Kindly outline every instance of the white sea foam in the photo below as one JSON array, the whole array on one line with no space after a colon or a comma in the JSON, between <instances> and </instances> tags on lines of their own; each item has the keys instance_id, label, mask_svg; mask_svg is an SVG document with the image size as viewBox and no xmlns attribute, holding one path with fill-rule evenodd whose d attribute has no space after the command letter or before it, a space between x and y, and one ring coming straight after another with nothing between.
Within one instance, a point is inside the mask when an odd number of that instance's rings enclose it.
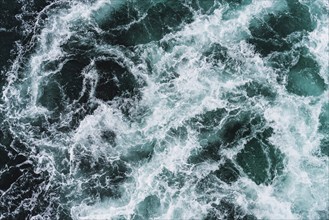
<instances>
[{"instance_id":1,"label":"white sea foam","mask_svg":"<svg viewBox=\"0 0 329 220\"><path fill-rule=\"evenodd\" d=\"M276 73L258 53L245 41L250 35L248 27L250 21L255 18L260 18L269 11L275 13L287 7L279 1L255 1L237 12L235 16L227 20L223 19L224 8L216 9L212 15L198 15L192 23L187 25L180 31L166 35L161 41L135 46L140 62L136 65L120 47L96 43L97 50L103 54L109 54L124 63L135 77L145 80L146 86L141 89L142 96L131 111L137 115L140 111L144 114L141 122L129 121L120 110L122 100L116 99L106 102L95 98L95 89L100 80L93 60L82 72L84 83L83 90L80 94L80 99L90 85L89 99L98 104L96 111L82 119L76 129L65 135L60 134L54 139L47 138L41 139L34 137L33 131L29 134L34 144L57 148L63 148L69 152L70 173L62 184L75 186L77 194L84 190L81 185L86 179L78 175L79 167L76 162L80 160L78 151L88 152L90 159L96 161L104 156L109 164L123 157L129 157L129 153L138 146L154 144L154 151L151 159L128 163L131 172L128 179L119 187L122 197L96 201L91 205L84 201L75 202L70 212L74 219L115 219L121 216L131 219L143 201L150 196L155 196L159 199L160 207L151 217L155 219L201 219L206 216L212 204L220 205L220 200L224 198L240 206L246 213L255 215L258 219L320 219L319 212L328 209L328 199L323 195L328 193L328 158L316 156L320 142L318 131L321 108L328 98L328 90L317 99L312 97L300 97L288 93L283 86L276 81ZM198 193L197 185L221 164L224 160L208 162L193 165L186 163L194 150L202 148L198 138L198 133L187 124L188 120L207 111L224 108L228 110L241 109L259 113L264 116L267 124L275 130L269 141L284 154L285 167L282 175L275 178L271 184L255 184L241 168L241 177L234 183L230 185L218 179L213 182L207 194ZM50 17L37 37L38 47L29 60L29 68L25 73L26 78L22 84L17 83L17 76L9 76L9 84L4 93L4 101L10 106L21 105L23 87L28 87L30 101L25 107L24 111L16 112L12 109L11 113L13 118L31 118L49 114L47 109L38 105L39 94L42 80L57 73L61 67L54 71L42 72L42 66L45 61L53 61L61 59L65 54L61 47L74 33L72 27L78 22L84 22L95 26L94 20L99 22L111 14L112 9L121 6L121 1L108 1L100 0L91 5L78 2L71 2L71 7ZM326 18L321 18L317 27L304 41L321 66L321 75L328 85L328 54L328 32ZM238 88L254 80L271 87L278 96L274 102L263 98L249 98L246 102L238 99L244 96ZM218 43L227 49L228 56L232 58L234 65L219 61L214 65L205 59L203 53L208 50L213 43ZM35 171L50 170L56 176L56 162L52 151L45 150L38 154L40 167ZM234 148L221 149L220 154L236 163L236 157L247 141L245 139ZM101 137L103 131L115 131L116 138L115 143L106 143ZM183 180L181 185L171 185L163 179L166 172ZM185 127L185 137L172 135L170 130ZM159 44L174 41L172 50L167 52ZM231 103L227 100L228 94L232 95L239 103ZM148 72L147 61L151 61L152 71ZM175 78L168 80L172 74L176 74ZM13 105L11 96L17 98Z\"/></svg>"}]
</instances>

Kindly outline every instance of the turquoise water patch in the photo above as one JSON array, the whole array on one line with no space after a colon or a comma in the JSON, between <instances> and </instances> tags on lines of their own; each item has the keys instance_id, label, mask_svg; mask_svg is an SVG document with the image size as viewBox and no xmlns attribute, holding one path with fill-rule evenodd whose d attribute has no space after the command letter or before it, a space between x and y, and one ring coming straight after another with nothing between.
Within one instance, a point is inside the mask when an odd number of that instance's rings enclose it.
<instances>
[{"instance_id":1,"label":"turquoise water patch","mask_svg":"<svg viewBox=\"0 0 329 220\"><path fill-rule=\"evenodd\" d=\"M143 160L150 160L154 152L154 147L156 143L153 141L147 143L131 147L127 155L122 156L122 159L129 162L143 162Z\"/></svg>"},{"instance_id":2,"label":"turquoise water patch","mask_svg":"<svg viewBox=\"0 0 329 220\"><path fill-rule=\"evenodd\" d=\"M302 96L318 96L322 94L326 90L327 86L323 78L319 74L320 68L317 62L312 59L311 57L302 55L296 65L293 66L288 74L287 85L286 87L289 92Z\"/></svg>"},{"instance_id":3,"label":"turquoise water patch","mask_svg":"<svg viewBox=\"0 0 329 220\"><path fill-rule=\"evenodd\" d=\"M249 28L252 36L248 41L250 43L255 46L256 51L265 56L273 52L281 52L291 50L292 44L285 38L289 35L296 32L309 32L313 30L316 26L315 20L312 20L308 7L296 0L292 0L287 2L289 6L285 12L280 12L277 14L268 14L265 18L259 19L253 19L250 24Z\"/></svg>"},{"instance_id":4,"label":"turquoise water patch","mask_svg":"<svg viewBox=\"0 0 329 220\"><path fill-rule=\"evenodd\" d=\"M266 140L271 136L271 129L267 129L262 133L253 138L247 142L241 152L237 156L237 162L248 176L250 178L257 184L271 184L271 182L276 176L281 174L284 167L283 161L283 157L282 153Z\"/></svg>"},{"instance_id":5,"label":"turquoise water patch","mask_svg":"<svg viewBox=\"0 0 329 220\"><path fill-rule=\"evenodd\" d=\"M215 0L201 0L203 1L196 0L192 0L192 4L191 2L192 7L196 10L200 10L203 13L211 13L215 8L217 1Z\"/></svg>"},{"instance_id":6,"label":"turquoise water patch","mask_svg":"<svg viewBox=\"0 0 329 220\"><path fill-rule=\"evenodd\" d=\"M225 109L214 109L216 110L209 111L204 114L198 115L194 118L188 122L191 123L191 127L199 132L199 140L200 138L202 148L194 150L191 154L189 159L189 163L199 163L204 161L211 160L219 161L222 158L219 154L219 150L222 146L223 143L219 136L218 136L216 127L220 124L227 112Z\"/></svg>"},{"instance_id":7,"label":"turquoise water patch","mask_svg":"<svg viewBox=\"0 0 329 220\"><path fill-rule=\"evenodd\" d=\"M225 6L227 5L228 6L224 12L223 15L223 20L228 20L233 19L237 16L237 12L240 10L242 10L247 6L252 3L252 0L220 0L219 2Z\"/></svg>"},{"instance_id":8,"label":"turquoise water patch","mask_svg":"<svg viewBox=\"0 0 329 220\"><path fill-rule=\"evenodd\" d=\"M131 46L148 43L148 42L161 40L164 35L173 31L178 30L180 25L183 23L189 23L192 19L192 14L188 7L179 1L168 0L166 1L153 4L148 8L142 11L138 11L136 6L129 3L125 6L114 12L113 16L110 16L106 22L103 21L100 25L102 29L107 32L104 36L106 40L119 45Z\"/></svg>"},{"instance_id":9,"label":"turquoise water patch","mask_svg":"<svg viewBox=\"0 0 329 220\"><path fill-rule=\"evenodd\" d=\"M146 197L144 200L137 205L137 215L135 215L133 219L149 219L154 218L160 214L161 210L161 203L159 198L155 195L153 195Z\"/></svg>"},{"instance_id":10,"label":"turquoise water patch","mask_svg":"<svg viewBox=\"0 0 329 220\"><path fill-rule=\"evenodd\" d=\"M323 155L329 156L329 105L328 103L323 105L321 113L319 118L320 122L319 130L324 136L321 141L320 148Z\"/></svg>"},{"instance_id":11,"label":"turquoise water patch","mask_svg":"<svg viewBox=\"0 0 329 220\"><path fill-rule=\"evenodd\" d=\"M188 160L189 163L196 164L211 160L215 161L219 161L221 159L221 155L219 153L222 144L219 140L218 142L207 143L203 145L201 149L197 149L192 152Z\"/></svg>"}]
</instances>

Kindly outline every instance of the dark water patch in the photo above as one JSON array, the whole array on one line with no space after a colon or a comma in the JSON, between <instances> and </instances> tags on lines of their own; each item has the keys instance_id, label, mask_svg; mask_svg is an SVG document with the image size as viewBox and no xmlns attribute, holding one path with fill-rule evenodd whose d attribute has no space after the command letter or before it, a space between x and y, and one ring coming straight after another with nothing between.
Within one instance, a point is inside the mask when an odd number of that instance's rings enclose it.
<instances>
[{"instance_id":1,"label":"dark water patch","mask_svg":"<svg viewBox=\"0 0 329 220\"><path fill-rule=\"evenodd\" d=\"M193 0L188 2L194 10L195 10L202 14L209 14L213 13L215 9L216 9L221 5L228 5L228 10L224 11L223 19L227 19L230 18L232 12L242 8L242 7L247 5L251 3L253 1L249 0Z\"/></svg>"},{"instance_id":2,"label":"dark water patch","mask_svg":"<svg viewBox=\"0 0 329 220\"><path fill-rule=\"evenodd\" d=\"M13 166L7 169L3 170L2 169L2 173L0 177L0 190L3 191L3 192L8 190L11 186L14 183L23 175L22 170L17 167Z\"/></svg>"},{"instance_id":3,"label":"dark water patch","mask_svg":"<svg viewBox=\"0 0 329 220\"><path fill-rule=\"evenodd\" d=\"M159 46L165 51L169 53L173 52L173 50L176 45L176 43L177 43L175 38L171 38L173 39L165 40L160 41ZM146 60L147 64L146 62L148 68L151 73L152 69L152 65L153 65L151 60L147 59L149 60Z\"/></svg>"},{"instance_id":4,"label":"dark water patch","mask_svg":"<svg viewBox=\"0 0 329 220\"><path fill-rule=\"evenodd\" d=\"M21 11L22 4L18 1L1 1L0 4L0 27L9 28L15 27L15 26L19 25L19 21L15 18L15 15L20 13Z\"/></svg>"},{"instance_id":5,"label":"dark water patch","mask_svg":"<svg viewBox=\"0 0 329 220\"><path fill-rule=\"evenodd\" d=\"M182 126L179 127L173 128L172 128L168 131L168 135L171 139L172 137L172 141L176 140L185 141L187 140L188 136L187 128Z\"/></svg>"},{"instance_id":6,"label":"dark water patch","mask_svg":"<svg viewBox=\"0 0 329 220\"><path fill-rule=\"evenodd\" d=\"M96 21L102 29L106 30L115 29L118 27L122 27L128 25L133 22L137 21L142 15L142 11L139 11L137 5L136 5L132 2L129 1L124 4L123 5L116 8L113 8L111 12L106 12L107 8L108 7L104 7L103 10L101 9L96 12L94 16L96 20ZM147 8L150 7L150 4L147 4ZM147 2L149 1L144 1Z\"/></svg>"},{"instance_id":7,"label":"dark water patch","mask_svg":"<svg viewBox=\"0 0 329 220\"><path fill-rule=\"evenodd\" d=\"M58 178L58 181L62 181L63 180L62 177L66 175L69 175L70 169L70 160L69 149L65 148L56 148L44 146L42 148L42 152L52 156L53 162L53 166L56 171L57 174L61 176L61 177Z\"/></svg>"},{"instance_id":8,"label":"dark water patch","mask_svg":"<svg viewBox=\"0 0 329 220\"><path fill-rule=\"evenodd\" d=\"M286 13L279 14L279 16L271 17L269 20L269 26L281 37L285 37L294 32L301 31L310 31L314 30L315 26L315 24L311 17L311 15L307 6L301 3L297 0L288 0L287 3L288 3L289 11Z\"/></svg>"},{"instance_id":9,"label":"dark water patch","mask_svg":"<svg viewBox=\"0 0 329 220\"><path fill-rule=\"evenodd\" d=\"M236 181L239 177L239 175L240 175L238 170L235 166L233 162L229 160L228 160L222 165L220 165L219 169L213 172L212 173L221 180L227 183L231 183Z\"/></svg>"},{"instance_id":10,"label":"dark water patch","mask_svg":"<svg viewBox=\"0 0 329 220\"><path fill-rule=\"evenodd\" d=\"M329 217L329 212L327 211L317 211L317 212L319 219L328 219Z\"/></svg>"},{"instance_id":11,"label":"dark water patch","mask_svg":"<svg viewBox=\"0 0 329 220\"><path fill-rule=\"evenodd\" d=\"M72 118L68 119L70 120L70 125L72 129L75 129L80 123L87 115L91 115L95 113L93 112L97 109L98 105L92 102L88 102L85 104L78 104L75 106L74 107L75 111L72 115Z\"/></svg>"},{"instance_id":12,"label":"dark water patch","mask_svg":"<svg viewBox=\"0 0 329 220\"><path fill-rule=\"evenodd\" d=\"M4 123L2 123L0 129L0 144L4 147L3 149L8 152L8 153L9 158L12 158L9 160L12 160L14 156L22 154L24 155L30 153L31 148L24 143L24 142L14 135L11 131L12 128L10 129L8 124Z\"/></svg>"},{"instance_id":13,"label":"dark water patch","mask_svg":"<svg viewBox=\"0 0 329 220\"><path fill-rule=\"evenodd\" d=\"M91 62L89 57L97 56L93 53L89 52L77 55L72 55L71 57L55 63L46 63L43 68L47 70L57 69L61 62L63 63L62 68L54 75L49 78L46 78L44 83L41 86L41 94L38 101L44 106L53 112L51 119L55 122L59 120L59 114L65 112L72 116L68 119L71 128L78 126L80 121L87 115L92 113L96 108L97 104L92 102L90 98L91 93L94 89L92 83L85 79L83 73L84 70ZM140 79L136 80L134 76L129 71L122 63L113 58L107 58L95 61L95 66L98 76L98 82L95 89L95 97L105 101L110 101L119 96L127 98L137 98L139 93L138 89L143 83ZM69 104L70 108L66 109ZM126 112L130 112L128 108Z\"/></svg>"},{"instance_id":14,"label":"dark water patch","mask_svg":"<svg viewBox=\"0 0 329 220\"><path fill-rule=\"evenodd\" d=\"M223 119L226 115L227 114L227 110L223 108L217 108L219 109L212 110L207 112L203 114L197 115L193 118L190 120L189 124L191 124L191 127L197 130L201 133L212 131L216 126L218 126Z\"/></svg>"},{"instance_id":15,"label":"dark water patch","mask_svg":"<svg viewBox=\"0 0 329 220\"><path fill-rule=\"evenodd\" d=\"M57 61L53 64L56 68L60 63L63 65L61 69L55 76L56 81L60 84L65 94L65 97L69 98L71 102L75 100L79 101L81 103L87 102L88 98L88 94L91 88L87 88L85 92L84 96L80 97L83 87L83 81L84 77L82 73L83 69L87 67L90 63L92 58L98 54L95 54L94 48L95 42L97 37L92 28L81 26L81 24L77 24L74 28L78 30L72 30L75 34L70 37L71 38L60 47L68 54L65 59L66 60Z\"/></svg>"},{"instance_id":16,"label":"dark water patch","mask_svg":"<svg viewBox=\"0 0 329 220\"><path fill-rule=\"evenodd\" d=\"M0 4L0 35L1 39L0 44L1 45L0 50L1 51L0 56L0 64L3 64L8 60L5 58L9 58L9 53L12 48L13 50L13 43L17 40L19 39L19 35L18 31L16 27L20 25L20 24L19 20L14 16L21 12L21 7L22 7L21 3L20 3L16 1L1 1Z\"/></svg>"},{"instance_id":17,"label":"dark water patch","mask_svg":"<svg viewBox=\"0 0 329 220\"><path fill-rule=\"evenodd\" d=\"M53 111L62 111L64 107L63 104L63 100L64 98L61 89L60 85L55 81L47 81L42 84L41 94L39 98L39 100L40 104L48 109L48 110Z\"/></svg>"},{"instance_id":18,"label":"dark water patch","mask_svg":"<svg viewBox=\"0 0 329 220\"><path fill-rule=\"evenodd\" d=\"M0 168L1 170L5 168L7 164L8 165L11 161L11 157L10 154L13 154L9 151L11 151L11 149L8 149L3 145L1 143L0 148L0 159L1 163L0 164Z\"/></svg>"},{"instance_id":19,"label":"dark water patch","mask_svg":"<svg viewBox=\"0 0 329 220\"><path fill-rule=\"evenodd\" d=\"M252 140L248 142L245 146L244 150L242 150L242 152L237 155L237 159L240 166L242 166L249 177L254 180L257 184L263 183L268 179L266 167L267 168L268 167L268 163L266 155L263 150L262 147L261 143L258 142L257 139L252 139Z\"/></svg>"},{"instance_id":20,"label":"dark water patch","mask_svg":"<svg viewBox=\"0 0 329 220\"><path fill-rule=\"evenodd\" d=\"M83 197L87 197L88 201L89 199L91 203L93 203L100 199L102 201L109 198L116 198L120 197L120 192L119 192L117 187L112 183L107 174L100 174L84 180L82 184L81 183L81 187L83 190Z\"/></svg>"},{"instance_id":21,"label":"dark water patch","mask_svg":"<svg viewBox=\"0 0 329 220\"><path fill-rule=\"evenodd\" d=\"M138 12L133 5L129 4L121 8L117 11L105 22L104 21L100 24L101 28L107 32L104 36L106 40L114 44L128 46L132 46L140 44L145 44L152 41L159 41L164 35L177 30L183 22L187 23L192 21L192 14L189 9L182 2L171 0L168 1L156 3L152 5L146 10L142 12ZM120 28L123 24L128 24L125 26ZM115 27L113 27L114 25L120 25ZM147 16L142 18L145 14ZM137 23L136 21L140 19ZM136 22L131 23L132 21Z\"/></svg>"},{"instance_id":22,"label":"dark water patch","mask_svg":"<svg viewBox=\"0 0 329 220\"><path fill-rule=\"evenodd\" d=\"M242 208L230 202L225 199L223 199L218 203L220 204L214 204L216 203L211 204L212 208L211 210L210 208L208 215L203 219L206 220L215 220L219 219L236 220L236 219L243 220L254 220L258 219L255 216L247 214L242 210Z\"/></svg>"},{"instance_id":23,"label":"dark water patch","mask_svg":"<svg viewBox=\"0 0 329 220\"><path fill-rule=\"evenodd\" d=\"M0 156L1 160L0 165L1 172L0 179L0 191L2 195L0 198L0 213L2 213L2 219L28 219L35 215L44 213L55 199L52 199L54 190L53 186L48 188L45 192L44 188L48 183L48 172L41 172L37 173L34 171L36 167L35 161L31 160L28 155L30 154L29 147L24 144L12 135L5 127L2 127L0 137L1 144L0 145Z\"/></svg>"},{"instance_id":24,"label":"dark water patch","mask_svg":"<svg viewBox=\"0 0 329 220\"><path fill-rule=\"evenodd\" d=\"M25 127L30 130L36 137L43 138L45 137L54 138L58 137L58 133L54 133L55 130L63 134L73 130L77 128L82 120L88 115L93 114L97 107L97 103L91 102L89 101L89 97L82 96L78 101L74 100L73 101L68 99L62 86L52 76L46 83L42 83L41 86L38 103L50 110L47 114L41 114L33 118L29 117L22 120L22 122L26 122L29 124Z\"/></svg>"},{"instance_id":25,"label":"dark water patch","mask_svg":"<svg viewBox=\"0 0 329 220\"><path fill-rule=\"evenodd\" d=\"M107 177L111 183L118 183L123 181L130 172L129 168L125 162L121 160L109 161L109 158L102 156L94 157L92 152L80 146L76 146L74 149L74 158L71 162L71 165L77 176L90 176L94 174L102 173L106 173Z\"/></svg>"},{"instance_id":26,"label":"dark water patch","mask_svg":"<svg viewBox=\"0 0 329 220\"><path fill-rule=\"evenodd\" d=\"M249 112L242 112L238 111L227 113L226 109L215 109L217 110L210 111L202 115L199 115L190 120L191 126L193 128L199 132L199 137L201 148L193 150L187 162L194 164L203 162L208 160L219 161L221 158L219 152L221 148L234 147L242 140L249 138L264 126L264 119L256 114Z\"/></svg>"},{"instance_id":27,"label":"dark water patch","mask_svg":"<svg viewBox=\"0 0 329 220\"><path fill-rule=\"evenodd\" d=\"M42 213L46 210L48 206L51 201L47 201L51 196L43 192L44 188L44 178L30 170L24 170L20 177L11 185L10 189L7 190L5 196L0 197L0 210L4 215L5 219L26 219L30 218L35 215ZM37 204L33 201L38 201L38 204Z\"/></svg>"},{"instance_id":28,"label":"dark water patch","mask_svg":"<svg viewBox=\"0 0 329 220\"><path fill-rule=\"evenodd\" d=\"M63 131L72 129L77 127L82 119L87 115L93 113L97 106L90 102L89 95L92 89L89 83L84 84L84 80L83 69L91 63L86 53L81 55L75 55L70 58L53 63L46 63L43 68L46 70L57 69L61 62L63 64L61 69L55 74L48 78L46 78L40 89L41 95L39 98L39 102L48 109L52 111L52 115L48 119L49 124L58 123L61 119L61 114L66 113L65 115L70 115L71 117L65 119L68 123L70 127L58 125L59 130ZM85 91L82 90L85 85Z\"/></svg>"},{"instance_id":29,"label":"dark water patch","mask_svg":"<svg viewBox=\"0 0 329 220\"><path fill-rule=\"evenodd\" d=\"M96 92L95 97L107 101L111 100L115 97L124 95L129 96L134 94L138 91L136 89L138 86L134 76L130 73L128 69L121 64L114 60L110 59L106 60L100 60L95 62L96 67L98 71L99 75L98 83L96 88Z\"/></svg>"},{"instance_id":30,"label":"dark water patch","mask_svg":"<svg viewBox=\"0 0 329 220\"><path fill-rule=\"evenodd\" d=\"M132 216L132 220L143 220L144 219L141 215L135 214L133 215Z\"/></svg>"},{"instance_id":31,"label":"dark water patch","mask_svg":"<svg viewBox=\"0 0 329 220\"><path fill-rule=\"evenodd\" d=\"M96 32L94 28L82 21L77 21L77 23L69 30L73 33L71 37L64 43L61 46L61 47L65 53L72 55L78 55L81 57L85 57L90 54L95 50L95 46L99 39L100 38L99 33Z\"/></svg>"},{"instance_id":32,"label":"dark water patch","mask_svg":"<svg viewBox=\"0 0 329 220\"><path fill-rule=\"evenodd\" d=\"M105 130L103 131L102 132L101 137L105 142L110 144L111 146L115 146L116 144L116 135L114 131L110 130Z\"/></svg>"},{"instance_id":33,"label":"dark water patch","mask_svg":"<svg viewBox=\"0 0 329 220\"><path fill-rule=\"evenodd\" d=\"M85 150L79 149L79 152L75 150L75 157L71 164L71 168L73 168L73 179L75 180L75 184L71 184L61 187L62 192L60 200L62 204L66 204L67 210L74 205L84 202L89 205L93 205L98 201L103 201L110 198L115 199L119 199L122 193L120 187L125 180L126 182L131 171L127 163L122 160L118 160L110 161L106 156L100 156L96 158L93 157L92 153Z\"/></svg>"},{"instance_id":34,"label":"dark water patch","mask_svg":"<svg viewBox=\"0 0 329 220\"><path fill-rule=\"evenodd\" d=\"M14 58L12 51L17 48L15 46L15 41L20 40L20 34L18 29L17 31L17 27L21 24L15 17L15 15L20 13L21 3L14 1L0 1L0 58L0 90L4 86L6 78L7 78L4 72L6 68L8 68L10 64L10 59Z\"/></svg>"},{"instance_id":35,"label":"dark water patch","mask_svg":"<svg viewBox=\"0 0 329 220\"><path fill-rule=\"evenodd\" d=\"M197 189L202 191L204 190L211 189L215 188L221 184L220 180L221 181L226 182L224 183L230 184L236 181L237 181L240 176L240 173L236 166L231 160L227 159L226 159L224 163L219 165L218 169L209 173L206 177L200 180L197 185ZM218 163L219 161L224 158L217 153L216 155ZM207 161L209 161L209 158L207 158Z\"/></svg>"},{"instance_id":36,"label":"dark water patch","mask_svg":"<svg viewBox=\"0 0 329 220\"><path fill-rule=\"evenodd\" d=\"M194 186L195 186L195 192L199 194L201 200L201 198L209 202L211 201L211 198L216 197L216 194L220 191L221 191L220 187L222 186L222 183L219 178L214 175L212 174L214 173L209 173L205 175L205 176L198 179Z\"/></svg>"},{"instance_id":37,"label":"dark water patch","mask_svg":"<svg viewBox=\"0 0 329 220\"><path fill-rule=\"evenodd\" d=\"M83 79L82 70L89 64L89 60L87 58L81 57L77 57L77 59L73 59L66 61L61 70L56 76L56 80L60 83L61 87L64 91L65 95L71 100L76 100L78 99L83 88Z\"/></svg>"},{"instance_id":38,"label":"dark water patch","mask_svg":"<svg viewBox=\"0 0 329 220\"><path fill-rule=\"evenodd\" d=\"M247 142L241 152L237 156L237 162L248 176L250 178L257 184L270 184L271 182L276 176L281 174L284 167L283 161L283 157L282 153L269 142L268 139L272 134L272 129L269 128L263 131L265 132L259 134Z\"/></svg>"},{"instance_id":39,"label":"dark water patch","mask_svg":"<svg viewBox=\"0 0 329 220\"><path fill-rule=\"evenodd\" d=\"M286 87L289 93L293 93L297 95L304 96L318 96L322 94L326 90L327 86L323 78L319 75L320 67L318 63L311 57L306 55L301 55L298 61L290 70L288 74L287 83Z\"/></svg>"},{"instance_id":40,"label":"dark water patch","mask_svg":"<svg viewBox=\"0 0 329 220\"><path fill-rule=\"evenodd\" d=\"M226 146L230 146L234 145L235 142L245 138L253 134L251 133L257 128L253 128L256 127L261 126L262 120L259 116L253 115L252 113L248 112L241 112L241 113L229 116L223 125L222 128L219 132L219 136Z\"/></svg>"},{"instance_id":41,"label":"dark water patch","mask_svg":"<svg viewBox=\"0 0 329 220\"><path fill-rule=\"evenodd\" d=\"M249 0L222 0L222 2L228 2L229 4L236 5L246 5L251 3L253 1Z\"/></svg>"},{"instance_id":42,"label":"dark water patch","mask_svg":"<svg viewBox=\"0 0 329 220\"><path fill-rule=\"evenodd\" d=\"M9 63L10 58L13 58L11 51L14 50L15 46L15 40L16 42L19 38L19 34L14 30L1 30L0 28L0 40L1 38L0 45L0 70L4 70L4 69ZM5 78L5 76L1 75L2 76L1 80L2 83ZM0 27L1 29L1 25Z\"/></svg>"},{"instance_id":43,"label":"dark water patch","mask_svg":"<svg viewBox=\"0 0 329 220\"><path fill-rule=\"evenodd\" d=\"M195 164L203 162L209 160L219 161L221 158L219 151L222 146L223 142L218 135L217 131L223 118L227 115L227 111L224 109L214 109L216 110L209 111L203 114L198 115L191 119L188 124L200 134L198 134L200 141L201 149L197 149L193 150L188 160L189 163Z\"/></svg>"},{"instance_id":44,"label":"dark water patch","mask_svg":"<svg viewBox=\"0 0 329 220\"><path fill-rule=\"evenodd\" d=\"M224 99L227 99L231 104L238 105L242 103L247 103L251 100L248 100L248 96L247 98L243 93L244 92L233 91L231 92L226 93L223 95ZM234 70L233 68L232 70ZM227 74L226 72L225 74Z\"/></svg>"},{"instance_id":45,"label":"dark water patch","mask_svg":"<svg viewBox=\"0 0 329 220\"><path fill-rule=\"evenodd\" d=\"M202 146L201 149L196 149L191 152L191 154L188 159L188 163L192 164L196 164L211 160L214 161L218 161L221 159L221 155L219 153L220 148L222 147L222 143L219 141L217 142L207 143Z\"/></svg>"},{"instance_id":46,"label":"dark water patch","mask_svg":"<svg viewBox=\"0 0 329 220\"><path fill-rule=\"evenodd\" d=\"M309 7L298 0L287 0L287 2L291 16L291 17L288 21L288 22L287 26L283 26L283 27L292 28L291 32L299 31L300 30L313 31L316 26L316 23L312 18Z\"/></svg>"},{"instance_id":47,"label":"dark water patch","mask_svg":"<svg viewBox=\"0 0 329 220\"><path fill-rule=\"evenodd\" d=\"M4 68L9 67L11 61L14 60L19 48L17 48L16 43L23 45L31 44L29 50L33 47L30 41L31 41L33 33L32 33L38 13L47 5L52 1L46 0L20 1L15 0L11 1L4 0L0 2L0 64L0 71L6 69ZM45 18L41 16L39 18L39 22Z\"/></svg>"},{"instance_id":48,"label":"dark water patch","mask_svg":"<svg viewBox=\"0 0 329 220\"><path fill-rule=\"evenodd\" d=\"M11 148L10 146L14 139L14 138L11 132L9 131L8 126L7 124L3 123L2 123L0 127L0 144L4 146L9 146L7 147L2 148L6 150L6 151L10 150L10 154L14 154L18 152L16 150ZM12 151L14 152L11 152Z\"/></svg>"},{"instance_id":49,"label":"dark water patch","mask_svg":"<svg viewBox=\"0 0 329 220\"><path fill-rule=\"evenodd\" d=\"M272 88L271 88L267 85L266 84L254 81L246 83L244 86L243 86L240 88L245 90L248 97L257 97L259 96L264 97L270 100L274 100L276 96L276 95Z\"/></svg>"},{"instance_id":50,"label":"dark water patch","mask_svg":"<svg viewBox=\"0 0 329 220\"><path fill-rule=\"evenodd\" d=\"M209 49L204 52L204 56L206 57L206 61L209 62L213 63L215 66L218 62L222 63L227 62L229 58L227 52L228 49L217 43L215 43L211 45Z\"/></svg>"},{"instance_id":51,"label":"dark water patch","mask_svg":"<svg viewBox=\"0 0 329 220\"><path fill-rule=\"evenodd\" d=\"M269 26L269 24L266 24L263 20L259 21L252 21L250 27L251 28L249 28L253 37L253 38L247 40L248 43L252 44L255 48L256 52L260 53L261 55L266 56L271 53L277 51L277 52L281 52L286 51L291 49L292 45L288 43L285 39L280 38Z\"/></svg>"},{"instance_id":52,"label":"dark water patch","mask_svg":"<svg viewBox=\"0 0 329 220\"><path fill-rule=\"evenodd\" d=\"M292 45L286 38L289 35L295 32L308 32L313 31L316 25L312 19L308 7L302 4L297 0L288 0L288 8L286 11L275 14L268 14L265 18L261 19L256 19L252 20L249 27L252 37L247 41L255 46L256 51L260 53L261 55L266 56L271 53L276 51L279 52L287 51L291 49Z\"/></svg>"},{"instance_id":53,"label":"dark water patch","mask_svg":"<svg viewBox=\"0 0 329 220\"><path fill-rule=\"evenodd\" d=\"M328 137L324 137L326 138L321 139L320 146L321 154L329 157L329 139Z\"/></svg>"},{"instance_id":54,"label":"dark water patch","mask_svg":"<svg viewBox=\"0 0 329 220\"><path fill-rule=\"evenodd\" d=\"M280 53L273 53L270 55L269 56L269 60L271 67L272 67L277 70L279 70L279 73L283 75L287 72L288 69L292 67L292 65L296 62L295 59L300 56L300 50L290 50L292 51L287 51ZM282 81L281 79L280 83Z\"/></svg>"},{"instance_id":55,"label":"dark water patch","mask_svg":"<svg viewBox=\"0 0 329 220\"><path fill-rule=\"evenodd\" d=\"M148 13L149 17L145 23L149 23L150 27L148 30L152 33L154 31L159 33L158 40L164 35L178 28L183 22L188 23L192 21L192 14L188 8L181 2L172 0L168 0L163 3L156 4L155 6L150 8L147 13Z\"/></svg>"}]
</instances>

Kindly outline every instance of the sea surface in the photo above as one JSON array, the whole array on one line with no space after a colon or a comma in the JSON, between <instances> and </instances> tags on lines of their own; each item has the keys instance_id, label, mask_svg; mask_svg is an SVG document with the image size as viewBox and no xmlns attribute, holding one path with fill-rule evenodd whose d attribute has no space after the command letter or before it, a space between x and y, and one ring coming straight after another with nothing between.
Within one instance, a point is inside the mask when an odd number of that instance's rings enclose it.
<instances>
[{"instance_id":1,"label":"sea surface","mask_svg":"<svg viewBox=\"0 0 329 220\"><path fill-rule=\"evenodd\" d=\"M148 220L213 220L222 219L240 220L329 219L329 2L325 0L0 0L0 220L7 220Z\"/></svg>"}]
</instances>

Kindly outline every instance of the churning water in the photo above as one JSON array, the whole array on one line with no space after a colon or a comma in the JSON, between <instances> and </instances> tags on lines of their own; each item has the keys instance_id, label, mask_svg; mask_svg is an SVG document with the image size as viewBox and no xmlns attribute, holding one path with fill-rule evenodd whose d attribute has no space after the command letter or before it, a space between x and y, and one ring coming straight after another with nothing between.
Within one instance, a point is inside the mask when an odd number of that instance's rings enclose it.
<instances>
[{"instance_id":1,"label":"churning water","mask_svg":"<svg viewBox=\"0 0 329 220\"><path fill-rule=\"evenodd\" d=\"M329 219L329 89L329 29L329 4L327 0L30 0L0 0L0 86L2 90L0 105L0 219L89 219L141 220L146 219L245 219Z\"/></svg>"}]
</instances>

